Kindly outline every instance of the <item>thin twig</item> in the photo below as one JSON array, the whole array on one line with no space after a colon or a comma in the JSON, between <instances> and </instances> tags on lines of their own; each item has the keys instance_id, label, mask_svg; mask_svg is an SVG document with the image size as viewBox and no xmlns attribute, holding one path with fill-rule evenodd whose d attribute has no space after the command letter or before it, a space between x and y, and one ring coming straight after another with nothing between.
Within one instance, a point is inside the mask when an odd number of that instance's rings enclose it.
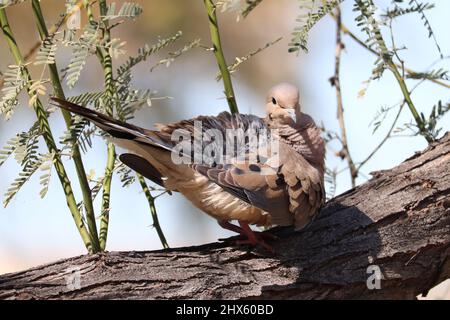
<instances>
[{"instance_id":1,"label":"thin twig","mask_svg":"<svg viewBox=\"0 0 450 320\"><path fill-rule=\"evenodd\" d=\"M429 143L433 142L433 140L427 132L425 126L425 125L421 119L419 114L413 102L409 91L405 81L401 75L397 67L392 61L388 61L388 65L390 69L394 75L400 87L406 102L414 119L416 123L420 133L427 141Z\"/></svg>"},{"instance_id":2,"label":"thin twig","mask_svg":"<svg viewBox=\"0 0 450 320\"><path fill-rule=\"evenodd\" d=\"M429 143L433 142L434 140L427 131L425 123L420 116L418 111L411 97L411 94L406 83L405 79L400 72L398 65L394 62L391 49L389 50L381 30L378 23L374 22L374 13L366 7L366 3L363 1L357 1L356 3L360 10L362 15L367 23L371 24L371 28L367 28L366 31L370 38L376 38L377 47L380 51L377 51L378 59L383 63L383 67L392 72L400 88L407 106L408 106L410 112L413 117L420 134Z\"/></svg>"},{"instance_id":3,"label":"thin twig","mask_svg":"<svg viewBox=\"0 0 450 320\"><path fill-rule=\"evenodd\" d=\"M218 21L216 13L216 6L212 0L204 0L204 4L208 15L211 40L213 44L213 48L220 72L223 80L225 93L226 97L229 107L231 113L238 113L238 107L236 101L230 73L222 48L220 35Z\"/></svg>"},{"instance_id":4,"label":"thin twig","mask_svg":"<svg viewBox=\"0 0 450 320\"><path fill-rule=\"evenodd\" d=\"M365 165L380 149L391 136L392 133L395 127L403 109L405 103L403 103L400 107L398 112L388 132L384 138L366 158L358 164L357 168L358 172L360 171L361 167Z\"/></svg>"},{"instance_id":5,"label":"thin twig","mask_svg":"<svg viewBox=\"0 0 450 320\"><path fill-rule=\"evenodd\" d=\"M338 6L336 10L336 21L337 25L336 34L336 42L335 65L335 74L331 81L336 89L337 107L337 116L339 123L341 133L340 136L340 140L342 145L342 149L339 153L342 159L346 159L349 168L352 187L356 187L356 179L358 175L358 171L356 167L350 154L347 138L345 122L344 117L344 112L343 101L340 82L340 74L341 56L344 45L342 42L341 24L342 20L340 7Z\"/></svg>"},{"instance_id":6,"label":"thin twig","mask_svg":"<svg viewBox=\"0 0 450 320\"><path fill-rule=\"evenodd\" d=\"M147 199L150 209L153 221L152 226L156 229L157 233L162 245L165 249L169 248L169 246L160 225L157 213L156 211L155 202L156 197L153 197L148 186L145 181L145 179L142 175L138 174L137 173L137 177Z\"/></svg>"},{"instance_id":7,"label":"thin twig","mask_svg":"<svg viewBox=\"0 0 450 320\"><path fill-rule=\"evenodd\" d=\"M233 74L241 64L247 61L259 53L272 46L283 39L284 38L280 37L275 40L267 43L266 45L255 50L242 57L236 57L234 63L229 66L228 67L230 74ZM220 72L217 73L216 79L217 81L221 80L222 76Z\"/></svg>"},{"instance_id":8,"label":"thin twig","mask_svg":"<svg viewBox=\"0 0 450 320\"><path fill-rule=\"evenodd\" d=\"M424 24L427 28L429 32L429 37L432 37L435 45L442 60L444 57L442 51L435 34L432 27L431 28L431 23L428 18L424 11L425 10L419 10L419 12L421 15L421 19L423 20ZM421 5L417 0L413 0L419 9Z\"/></svg>"},{"instance_id":9,"label":"thin twig","mask_svg":"<svg viewBox=\"0 0 450 320\"><path fill-rule=\"evenodd\" d=\"M386 135L383 139L367 157L357 165L357 169L359 173L361 173L360 171L362 166L363 166L378 152L388 139L395 137L401 137L401 135L398 135L392 136L392 133L399 119L404 106L406 102L404 100L401 104L400 102L399 110L391 126ZM410 92L412 94L421 84L425 82L425 79L423 79L413 87ZM392 108L395 106L391 107Z\"/></svg>"},{"instance_id":10,"label":"thin twig","mask_svg":"<svg viewBox=\"0 0 450 320\"><path fill-rule=\"evenodd\" d=\"M378 56L378 53L373 49L368 46L364 41L360 39L346 27L344 23L341 24L341 29L343 33L347 35L357 43L368 51L377 56ZM436 79L427 79L427 80L444 87L448 89L450 89L450 84L448 84L440 80ZM405 71L410 75L418 74L421 72L417 72L409 68L405 67ZM330 15L335 19L337 18L333 15ZM399 64L397 64L398 67L403 67Z\"/></svg>"}]
</instances>

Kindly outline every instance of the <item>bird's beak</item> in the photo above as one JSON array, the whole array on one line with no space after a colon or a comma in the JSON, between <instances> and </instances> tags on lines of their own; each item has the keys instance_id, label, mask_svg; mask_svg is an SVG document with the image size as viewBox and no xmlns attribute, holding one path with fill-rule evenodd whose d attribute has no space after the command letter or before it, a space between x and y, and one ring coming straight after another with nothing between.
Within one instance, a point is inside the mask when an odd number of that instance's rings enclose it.
<instances>
[{"instance_id":1,"label":"bird's beak","mask_svg":"<svg viewBox=\"0 0 450 320\"><path fill-rule=\"evenodd\" d=\"M285 110L288 114L291 119L292 119L295 124L296 122L296 113L295 109L285 109Z\"/></svg>"}]
</instances>

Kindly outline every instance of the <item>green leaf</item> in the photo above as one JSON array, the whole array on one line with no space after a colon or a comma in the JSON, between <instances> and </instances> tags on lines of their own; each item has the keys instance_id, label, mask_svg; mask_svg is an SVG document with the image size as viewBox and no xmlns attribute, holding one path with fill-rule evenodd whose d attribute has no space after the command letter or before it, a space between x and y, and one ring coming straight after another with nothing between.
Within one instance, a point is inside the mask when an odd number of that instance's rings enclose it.
<instances>
[{"instance_id":1,"label":"green leaf","mask_svg":"<svg viewBox=\"0 0 450 320\"><path fill-rule=\"evenodd\" d=\"M294 30L292 34L292 38L289 44L289 52L297 52L297 53L301 50L307 52L308 36L311 29L325 16L336 8L343 0L326 0L326 2L316 8L316 1L314 0L309 1L301 0L300 3L300 9L302 12L297 18L296 20L299 24ZM306 10L307 13L302 13Z\"/></svg>"},{"instance_id":2,"label":"green leaf","mask_svg":"<svg viewBox=\"0 0 450 320\"><path fill-rule=\"evenodd\" d=\"M134 171L129 168L119 161L119 166L117 171L121 182L122 182L122 187L128 187L135 182L135 176Z\"/></svg>"},{"instance_id":3,"label":"green leaf","mask_svg":"<svg viewBox=\"0 0 450 320\"><path fill-rule=\"evenodd\" d=\"M54 158L55 154L54 153L50 153L45 155L42 157L42 163L40 166L40 170L44 172L39 178L41 187L40 193L39 193L41 198L44 198L46 194L47 194L51 176L52 168L54 162Z\"/></svg>"},{"instance_id":4,"label":"green leaf","mask_svg":"<svg viewBox=\"0 0 450 320\"><path fill-rule=\"evenodd\" d=\"M102 19L107 20L111 20L119 18L124 18L133 19L139 16L142 12L142 8L139 4L131 2L127 2L123 3L121 7L117 13L116 12L116 2L112 2L108 8L108 12L107 12L106 16L103 16Z\"/></svg>"},{"instance_id":5,"label":"green leaf","mask_svg":"<svg viewBox=\"0 0 450 320\"><path fill-rule=\"evenodd\" d=\"M21 172L19 173L19 177L15 179L11 186L7 190L5 194L3 203L4 207L6 207L23 186L32 176L48 158L47 159L48 155L38 155L38 156L30 158L23 167Z\"/></svg>"},{"instance_id":6,"label":"green leaf","mask_svg":"<svg viewBox=\"0 0 450 320\"><path fill-rule=\"evenodd\" d=\"M192 49L200 46L200 39L197 39L187 44L182 48L174 52L169 53L169 54L166 58L162 59L159 61L153 66L152 66L150 70L151 72L156 68L161 65L166 65L164 66L168 67L174 62L176 58L180 57L183 54L191 50Z\"/></svg>"},{"instance_id":7,"label":"green leaf","mask_svg":"<svg viewBox=\"0 0 450 320\"><path fill-rule=\"evenodd\" d=\"M0 113L4 115L5 120L9 120L12 116L15 108L18 104L18 97L20 93L28 84L28 80L24 76L23 70L23 66L10 65L7 70L4 74L4 84L1 90L0 109Z\"/></svg>"},{"instance_id":8,"label":"green leaf","mask_svg":"<svg viewBox=\"0 0 450 320\"><path fill-rule=\"evenodd\" d=\"M178 31L175 35L169 38L164 39L160 39L155 45L151 46L146 45L138 50L138 55L129 57L128 60L117 69L118 79L119 81L135 66L139 63L146 60L147 58L175 42L182 36L182 32Z\"/></svg>"},{"instance_id":9,"label":"green leaf","mask_svg":"<svg viewBox=\"0 0 450 320\"><path fill-rule=\"evenodd\" d=\"M88 23L85 28L83 33L78 42L73 42L70 44L73 48L73 53L70 61L68 66L66 70L66 82L69 87L73 88L77 82L85 65L90 52L95 50L95 47L98 41L98 25L95 23Z\"/></svg>"},{"instance_id":10,"label":"green leaf","mask_svg":"<svg viewBox=\"0 0 450 320\"><path fill-rule=\"evenodd\" d=\"M50 64L54 64L55 62L55 57L57 49L57 44L54 40L53 36L47 38L43 41L34 61L34 65Z\"/></svg>"}]
</instances>

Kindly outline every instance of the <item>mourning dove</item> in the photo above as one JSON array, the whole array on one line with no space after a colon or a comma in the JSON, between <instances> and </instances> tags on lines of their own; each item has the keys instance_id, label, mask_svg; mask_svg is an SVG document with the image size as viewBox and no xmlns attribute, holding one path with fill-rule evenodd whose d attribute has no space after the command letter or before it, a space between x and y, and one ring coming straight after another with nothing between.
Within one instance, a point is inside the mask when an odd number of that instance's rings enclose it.
<instances>
[{"instance_id":1,"label":"mourning dove","mask_svg":"<svg viewBox=\"0 0 450 320\"><path fill-rule=\"evenodd\" d=\"M222 227L232 230L249 238L241 243L260 244L269 249L261 234L252 232L248 225L269 226L273 225L286 226L294 225L296 229L301 229L311 221L324 202L324 167L325 145L312 118L300 110L298 89L291 84L283 83L271 88L266 99L266 115L264 119L252 115L221 113L217 116L204 116L169 124L156 124L157 131L144 129L118 120L87 108L59 99L53 98L62 108L86 118L108 133L116 144L130 151L120 155L120 161L154 182L170 190L180 192L197 207L216 219ZM251 147L251 139L242 134L249 132L259 137L258 148ZM226 145L231 135L233 142L238 141L236 148L233 144L231 155ZM209 157L202 157L208 147L214 150ZM215 138L211 140L211 133L222 135L223 139ZM260 154L259 149L261 145L267 149L265 154ZM229 222L238 219L240 227ZM191 137L180 143L182 135ZM203 139L196 144L196 135ZM200 161L195 161L197 156L200 150Z\"/></svg>"}]
</instances>

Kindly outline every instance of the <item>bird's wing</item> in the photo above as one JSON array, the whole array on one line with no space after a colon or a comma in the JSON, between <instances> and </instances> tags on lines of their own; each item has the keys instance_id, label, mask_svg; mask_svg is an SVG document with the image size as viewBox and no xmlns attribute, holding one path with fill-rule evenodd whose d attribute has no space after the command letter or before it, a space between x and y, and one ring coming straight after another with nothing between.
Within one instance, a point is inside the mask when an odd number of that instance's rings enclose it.
<instances>
[{"instance_id":1,"label":"bird's wing","mask_svg":"<svg viewBox=\"0 0 450 320\"><path fill-rule=\"evenodd\" d=\"M323 177L320 171L309 163L304 157L289 146L285 145L280 150L280 172L286 185L287 190L289 197L289 211L294 215L295 225L296 229L301 229L307 225L313 218L323 204L325 198L325 194L323 182Z\"/></svg>"},{"instance_id":2,"label":"bird's wing","mask_svg":"<svg viewBox=\"0 0 450 320\"><path fill-rule=\"evenodd\" d=\"M287 145L280 141L278 164L274 165L270 158L266 163L235 163L224 165L209 166L205 165L192 165L195 170L222 187L223 189L244 201L269 213L273 224L282 225L290 225L295 224L296 228L300 229L310 222L322 204L323 194L323 183L319 173L302 156Z\"/></svg>"}]
</instances>

